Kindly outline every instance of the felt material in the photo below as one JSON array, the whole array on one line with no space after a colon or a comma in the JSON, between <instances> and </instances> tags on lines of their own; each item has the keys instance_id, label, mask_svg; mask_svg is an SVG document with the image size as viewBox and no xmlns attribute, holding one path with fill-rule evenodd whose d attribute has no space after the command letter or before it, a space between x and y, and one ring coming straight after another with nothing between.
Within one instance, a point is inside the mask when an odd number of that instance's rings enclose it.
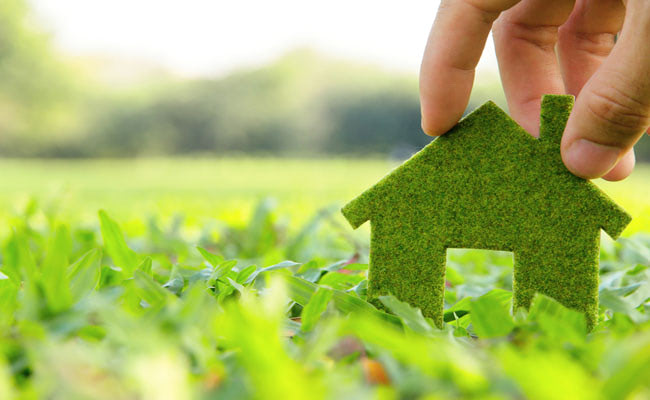
<instances>
[{"instance_id":1,"label":"felt material","mask_svg":"<svg viewBox=\"0 0 650 400\"><path fill-rule=\"evenodd\" d=\"M343 214L355 229L366 221L371 220L371 243L368 296L372 299L389 293L419 308L438 325L442 327L446 248L471 248L510 251L514 253L514 307L528 307L536 291L550 296L566 306L584 312L589 327L593 327L597 317L598 295L598 266L600 229L616 239L631 220L630 216L589 181L576 177L565 168L560 155L560 140L573 103L573 96L549 95L542 97L540 139L534 138L492 102L488 102L467 116L446 134L436 139L342 209Z\"/></svg>"}]
</instances>

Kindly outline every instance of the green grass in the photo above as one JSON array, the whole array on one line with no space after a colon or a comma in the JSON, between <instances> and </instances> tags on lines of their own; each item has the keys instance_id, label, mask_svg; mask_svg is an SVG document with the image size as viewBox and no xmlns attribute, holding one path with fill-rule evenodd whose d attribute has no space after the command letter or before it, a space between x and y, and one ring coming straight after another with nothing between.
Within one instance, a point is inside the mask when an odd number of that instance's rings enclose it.
<instances>
[{"instance_id":1,"label":"green grass","mask_svg":"<svg viewBox=\"0 0 650 400\"><path fill-rule=\"evenodd\" d=\"M121 217L132 218L146 213L170 215L177 212L191 212L196 219L215 217L234 222L246 221L252 207L263 198L272 197L277 200L282 210L299 219L305 219L319 208L336 202L342 203L353 196L366 184L378 179L394 165L381 161L251 159L161 159L86 161L39 161L7 160L0 161L3 174L0 184L0 205L12 205L18 199L34 195L40 199L54 199L66 212L92 219L98 208L108 208Z\"/></svg>"},{"instance_id":2,"label":"green grass","mask_svg":"<svg viewBox=\"0 0 650 400\"><path fill-rule=\"evenodd\" d=\"M599 321L593 332L586 333L584 316L539 295L528 312L511 313L512 259L508 253L455 250L449 254L443 330L439 330L415 309L388 296L379 299L393 314L382 313L366 302L367 232L353 233L343 222L334 204L342 204L385 173L390 166L381 161L167 160L84 162L1 161L0 198L3 225L0 240L0 398L50 399L323 398L461 398L604 399L648 398L650 394L650 240L650 225L637 222L618 242L602 239ZM629 182L602 186L639 221L648 221L648 169L639 169ZM261 198L275 196L277 206Z\"/></svg>"},{"instance_id":3,"label":"green grass","mask_svg":"<svg viewBox=\"0 0 650 400\"><path fill-rule=\"evenodd\" d=\"M271 197L277 201L280 212L291 217L294 222L303 222L319 209L332 204L343 205L382 177L399 164L380 160L305 160L224 158L219 160L207 159L164 159L81 161L65 161L0 160L0 207L0 218L3 211L20 209L30 197L36 197L44 208L56 208L68 218L84 221L94 220L98 208L105 208L121 220L134 221L146 215L160 215L168 217L178 213L184 213L191 223L202 222L211 217L238 224L247 220L254 205L264 198ZM633 216L634 220L625 232L629 234L650 228L650 166L640 166L628 180L615 183L600 181L595 182Z\"/></svg>"}]
</instances>

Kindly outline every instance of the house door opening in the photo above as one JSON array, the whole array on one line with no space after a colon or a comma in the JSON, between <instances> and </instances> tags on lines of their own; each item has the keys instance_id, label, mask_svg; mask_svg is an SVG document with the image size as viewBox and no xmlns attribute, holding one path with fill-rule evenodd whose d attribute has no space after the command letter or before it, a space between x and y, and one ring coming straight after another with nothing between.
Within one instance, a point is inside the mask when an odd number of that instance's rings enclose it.
<instances>
[{"instance_id":1,"label":"house door opening","mask_svg":"<svg viewBox=\"0 0 650 400\"><path fill-rule=\"evenodd\" d=\"M459 248L448 248L446 256L446 283L447 291L455 289L457 297L474 296L479 296L493 289L503 289L512 291L514 259L513 252Z\"/></svg>"}]
</instances>

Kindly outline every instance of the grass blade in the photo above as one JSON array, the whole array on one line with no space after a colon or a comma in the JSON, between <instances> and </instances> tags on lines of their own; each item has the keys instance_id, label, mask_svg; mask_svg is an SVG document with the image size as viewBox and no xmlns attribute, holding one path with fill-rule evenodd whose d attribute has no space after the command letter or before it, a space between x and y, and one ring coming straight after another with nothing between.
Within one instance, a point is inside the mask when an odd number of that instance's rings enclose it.
<instances>
[{"instance_id":1,"label":"grass blade","mask_svg":"<svg viewBox=\"0 0 650 400\"><path fill-rule=\"evenodd\" d=\"M209 277L208 282L212 283L220 279L225 276L232 271L232 269L236 266L237 262L236 260L228 260L224 261L217 266Z\"/></svg>"},{"instance_id":2,"label":"grass blade","mask_svg":"<svg viewBox=\"0 0 650 400\"><path fill-rule=\"evenodd\" d=\"M212 253L201 247L197 247L197 249L204 259L214 268L215 268L224 262L224 258L219 255L215 254Z\"/></svg>"},{"instance_id":3,"label":"grass blade","mask_svg":"<svg viewBox=\"0 0 650 400\"><path fill-rule=\"evenodd\" d=\"M86 253L68 269L68 278L70 282L70 290L73 301L76 302L88 295L99 283L101 271L101 256L102 254L100 249L92 249Z\"/></svg>"},{"instance_id":4,"label":"grass blade","mask_svg":"<svg viewBox=\"0 0 650 400\"><path fill-rule=\"evenodd\" d=\"M504 336L511 332L515 325L509 312L509 308L500 301L498 295L491 295L492 292L489 293L471 301L470 306L470 313L472 324L476 333L479 337L488 338Z\"/></svg>"},{"instance_id":5,"label":"grass blade","mask_svg":"<svg viewBox=\"0 0 650 400\"><path fill-rule=\"evenodd\" d=\"M378 310L371 304L357 297L342 291L337 290L333 290L333 296L334 303L337 309L344 314L355 313L369 313L394 324L401 325L399 318ZM319 286L296 276L286 276L287 285L289 290L289 295L292 300L299 304L306 306L314 293L318 290Z\"/></svg>"},{"instance_id":6,"label":"grass blade","mask_svg":"<svg viewBox=\"0 0 650 400\"><path fill-rule=\"evenodd\" d=\"M586 320L584 314L574 310L568 309L555 300L547 296L538 293L532 301L528 317L532 321L536 321L547 335L561 342L568 341L574 343L579 343L584 341L587 331Z\"/></svg>"},{"instance_id":7,"label":"grass blade","mask_svg":"<svg viewBox=\"0 0 650 400\"><path fill-rule=\"evenodd\" d=\"M318 320L319 320L333 296L332 290L320 286L312 296L308 303L304 307L301 315L302 321L301 330L305 332L311 331Z\"/></svg>"},{"instance_id":8,"label":"grass blade","mask_svg":"<svg viewBox=\"0 0 650 400\"><path fill-rule=\"evenodd\" d=\"M168 296L168 291L161 287L151 276L140 270L136 270L134 274L134 281L137 294L152 307L156 307L164 303Z\"/></svg>"},{"instance_id":9,"label":"grass blade","mask_svg":"<svg viewBox=\"0 0 650 400\"><path fill-rule=\"evenodd\" d=\"M432 326L424 317L419 308L415 308L405 302L403 302L391 295L389 296L380 296L379 299L382 303L386 307L400 318L407 328L416 333L424 335L427 335L433 332Z\"/></svg>"},{"instance_id":10,"label":"grass blade","mask_svg":"<svg viewBox=\"0 0 650 400\"><path fill-rule=\"evenodd\" d=\"M68 253L70 245L69 233L67 227L60 225L56 229L47 246L46 254L42 264L42 277L41 281L44 289L48 304L51 310L56 312L61 311L69 307L72 303L72 299L67 271L68 267Z\"/></svg>"},{"instance_id":11,"label":"grass blade","mask_svg":"<svg viewBox=\"0 0 650 400\"><path fill-rule=\"evenodd\" d=\"M102 235L106 252L111 258L114 264L118 267L122 268L125 273L126 278L131 277L138 266L137 263L137 256L135 252L129 248L117 223L109 217L105 210L100 210L99 215Z\"/></svg>"},{"instance_id":12,"label":"grass blade","mask_svg":"<svg viewBox=\"0 0 650 400\"><path fill-rule=\"evenodd\" d=\"M14 313L18 306L18 287L5 275L0 273L0 332L3 332L10 326L14 319Z\"/></svg>"}]
</instances>

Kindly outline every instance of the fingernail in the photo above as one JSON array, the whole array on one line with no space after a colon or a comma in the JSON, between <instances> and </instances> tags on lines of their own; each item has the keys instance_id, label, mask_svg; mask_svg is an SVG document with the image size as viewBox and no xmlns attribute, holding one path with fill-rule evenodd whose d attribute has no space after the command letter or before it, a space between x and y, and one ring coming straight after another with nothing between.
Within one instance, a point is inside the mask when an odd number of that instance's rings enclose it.
<instances>
[{"instance_id":1,"label":"fingernail","mask_svg":"<svg viewBox=\"0 0 650 400\"><path fill-rule=\"evenodd\" d=\"M571 144L566 150L563 157L566 167L573 173L584 178L591 179L597 178L602 176L611 170L616 164L622 151L621 149L617 147L604 145L590 141L586 139L578 139Z\"/></svg>"}]
</instances>

